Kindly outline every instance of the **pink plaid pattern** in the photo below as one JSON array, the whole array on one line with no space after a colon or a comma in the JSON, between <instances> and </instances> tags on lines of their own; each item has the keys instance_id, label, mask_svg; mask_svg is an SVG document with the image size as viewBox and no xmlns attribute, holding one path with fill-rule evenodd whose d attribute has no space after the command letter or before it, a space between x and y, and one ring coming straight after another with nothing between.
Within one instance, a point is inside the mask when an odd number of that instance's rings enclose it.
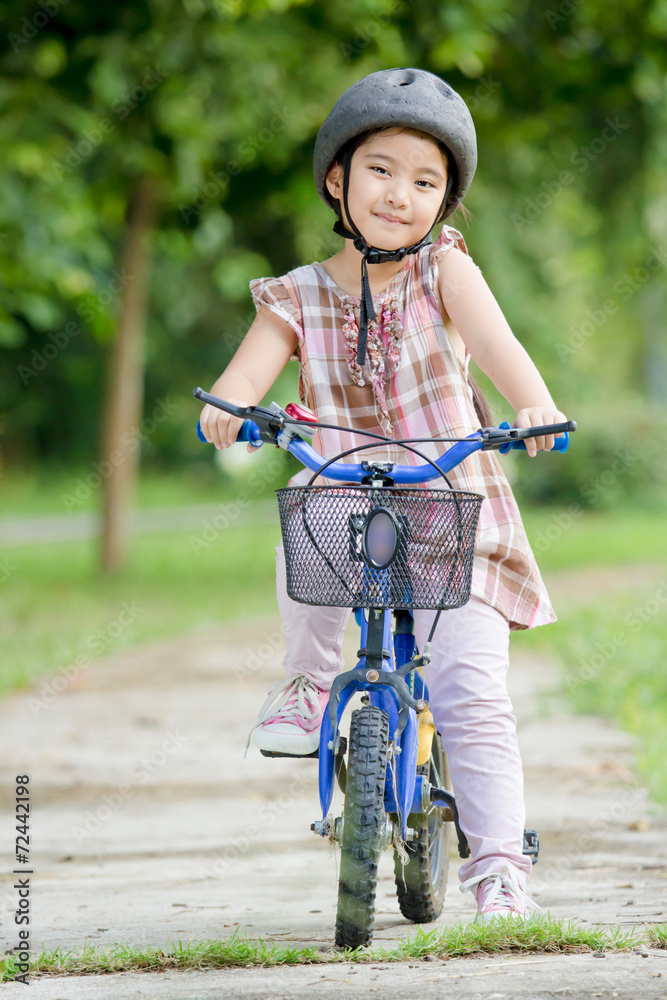
<instances>
[{"instance_id":1,"label":"pink plaid pattern","mask_svg":"<svg viewBox=\"0 0 667 1000\"><path fill-rule=\"evenodd\" d=\"M257 310L264 303L291 326L299 340L294 357L300 364L299 393L301 402L316 412L320 421L381 433L388 426L394 438L465 436L480 427L467 381L468 351L462 364L447 333L453 328L441 302L437 284L439 258L454 246L468 253L464 239L456 229L445 225L436 242L405 259L404 266L373 301L378 319L369 326L369 343L375 345L361 373L363 385L351 371L350 314L355 318L358 332L360 300L345 293L318 262L296 268L279 278L265 277L249 282ZM557 620L531 549L512 490L494 452L477 452L448 474L455 488L484 495L475 553L471 592L505 615L512 630L530 628ZM379 445L346 458L350 462L373 459L408 464L421 464L421 458L394 445ZM312 439L313 448L326 456L344 450L356 443L349 433L322 429ZM433 461L446 446L428 442L417 447ZM304 485L312 475L305 469L290 480L290 485ZM430 489L445 485L443 480L428 484Z\"/></svg>"}]
</instances>

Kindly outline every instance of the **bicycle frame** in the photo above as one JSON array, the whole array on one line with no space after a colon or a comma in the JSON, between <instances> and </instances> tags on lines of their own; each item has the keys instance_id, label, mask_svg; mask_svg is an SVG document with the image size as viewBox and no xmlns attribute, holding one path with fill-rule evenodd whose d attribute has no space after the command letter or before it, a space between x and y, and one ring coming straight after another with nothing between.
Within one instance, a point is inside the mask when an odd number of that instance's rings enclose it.
<instances>
[{"instance_id":1,"label":"bicycle frame","mask_svg":"<svg viewBox=\"0 0 667 1000\"><path fill-rule=\"evenodd\" d=\"M359 691L366 691L371 705L383 710L388 718L392 766L387 768L384 800L385 814L398 814L402 839L407 838L407 822L409 814L426 812L429 803L447 807L456 826L461 858L470 855L467 840L460 829L454 796L446 790L427 786L424 776L416 773L419 741L418 714L427 710L428 691L424 677L418 669L411 669L411 692L407 680L399 671L414 660L415 641L412 627L398 629L392 637L392 609L369 608L367 617L363 608L355 608L355 617L361 629L361 644L357 666L339 675L332 685L328 708L323 717L319 748L319 792L322 820L312 825L313 830L323 836L336 833L328 819L337 771L336 761L344 756L339 729L342 716L352 696ZM310 420L295 419L278 405L241 408L220 400L198 388L192 393L195 397L241 418L250 414L258 420L245 419L236 440L250 441L258 447L264 441L274 443L293 454L305 467L335 482L360 483L381 489L386 485L417 486L441 477L477 451L497 449L504 453L513 448L525 448L524 439L535 436L536 429L545 434L557 434L552 450L564 452L570 443L567 431L577 429L574 421L535 428L512 428L506 421L497 428L483 428L456 442L432 463L408 466L377 462L351 463L336 461L329 463L296 432L296 423L307 436L315 431ZM533 831L523 831L535 838L524 852L537 857L537 839ZM200 440L207 441L198 423L197 432ZM431 740L435 728L430 725Z\"/></svg>"},{"instance_id":2,"label":"bicycle frame","mask_svg":"<svg viewBox=\"0 0 667 1000\"><path fill-rule=\"evenodd\" d=\"M357 667L339 675L334 682L320 732L318 785L322 819L314 828L323 837L332 834L331 824L327 819L332 800L336 773L336 759L340 754L339 726L344 712L353 694L367 690L370 704L386 711L389 722L389 738L393 751L393 766L388 767L385 784L385 814L398 814L402 839L406 840L408 815L426 810L425 778L417 773L418 729L417 708L420 701L426 709L429 691L422 675L413 671L419 700L410 695L405 680L396 676L396 670L411 660L415 647L414 635L404 636L403 641L392 643L392 610L369 609L367 618L362 608L356 608L355 617L361 628L361 644ZM396 485L416 485L438 478L487 445L478 430L452 446L432 465L395 466L388 474ZM294 455L314 473L323 467L322 456L289 429L276 437L277 444ZM333 462L324 472L325 478L343 482L360 482L369 478L369 464ZM465 857L470 853L467 841L458 824L458 816L453 796L443 789L442 794L428 800L450 808L457 830L460 856ZM564 450L568 444L566 436L557 450ZM399 715L402 709L406 717L399 724Z\"/></svg>"}]
</instances>

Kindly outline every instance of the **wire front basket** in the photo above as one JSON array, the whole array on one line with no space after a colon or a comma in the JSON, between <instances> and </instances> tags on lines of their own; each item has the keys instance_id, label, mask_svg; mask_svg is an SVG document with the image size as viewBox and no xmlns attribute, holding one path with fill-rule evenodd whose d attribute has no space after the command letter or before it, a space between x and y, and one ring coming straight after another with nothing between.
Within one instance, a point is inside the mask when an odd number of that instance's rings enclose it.
<instances>
[{"instance_id":1,"label":"wire front basket","mask_svg":"<svg viewBox=\"0 0 667 1000\"><path fill-rule=\"evenodd\" d=\"M469 599L476 532L483 496L458 490L357 486L331 487L289 487L277 490L287 574L287 592L294 601L317 606L412 609L448 609L464 605Z\"/></svg>"}]
</instances>

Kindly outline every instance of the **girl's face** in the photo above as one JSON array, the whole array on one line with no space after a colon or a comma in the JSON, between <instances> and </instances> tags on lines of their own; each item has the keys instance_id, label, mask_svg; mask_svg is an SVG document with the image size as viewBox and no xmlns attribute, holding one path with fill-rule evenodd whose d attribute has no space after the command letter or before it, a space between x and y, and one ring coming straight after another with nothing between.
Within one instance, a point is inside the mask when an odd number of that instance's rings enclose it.
<instances>
[{"instance_id":1,"label":"girl's face","mask_svg":"<svg viewBox=\"0 0 667 1000\"><path fill-rule=\"evenodd\" d=\"M447 171L445 159L435 141L424 133L403 132L395 127L377 134L355 150L351 163L348 193L348 207L354 223L370 245L389 250L411 245L421 240L433 226L446 189ZM344 223L349 227L343 204L343 166L334 163L327 176L327 187L332 196L339 199Z\"/></svg>"}]
</instances>

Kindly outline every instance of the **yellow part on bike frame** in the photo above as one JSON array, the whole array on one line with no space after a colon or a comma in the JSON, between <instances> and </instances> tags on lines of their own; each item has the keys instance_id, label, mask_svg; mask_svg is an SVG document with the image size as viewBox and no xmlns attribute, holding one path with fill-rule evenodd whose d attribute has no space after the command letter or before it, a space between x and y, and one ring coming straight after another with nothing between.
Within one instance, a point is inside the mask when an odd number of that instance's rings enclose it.
<instances>
[{"instance_id":1,"label":"yellow part on bike frame","mask_svg":"<svg viewBox=\"0 0 667 1000\"><path fill-rule=\"evenodd\" d=\"M430 708L419 714L418 737L418 749L417 766L425 764L429 762L435 730L434 720Z\"/></svg>"},{"instance_id":2,"label":"yellow part on bike frame","mask_svg":"<svg viewBox=\"0 0 667 1000\"><path fill-rule=\"evenodd\" d=\"M427 709L418 715L418 747L417 766L428 763L430 757L435 728L433 716L429 709ZM414 696L414 678L412 673L407 680L409 692ZM423 676L423 668L419 666L418 671Z\"/></svg>"}]
</instances>

